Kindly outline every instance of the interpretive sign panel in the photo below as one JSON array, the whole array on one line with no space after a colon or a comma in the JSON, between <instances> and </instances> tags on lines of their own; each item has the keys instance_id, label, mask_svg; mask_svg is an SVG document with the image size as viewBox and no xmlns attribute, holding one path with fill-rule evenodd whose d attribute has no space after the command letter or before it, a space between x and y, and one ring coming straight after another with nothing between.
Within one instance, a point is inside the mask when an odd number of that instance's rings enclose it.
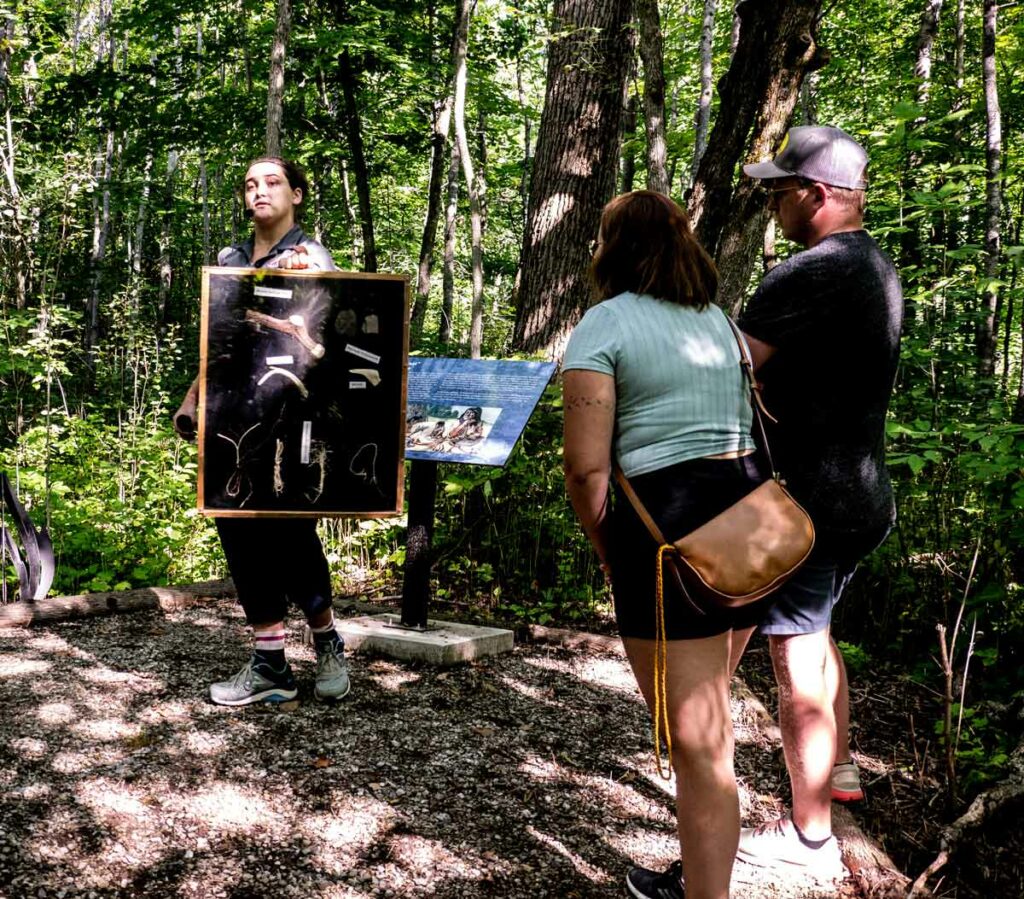
<instances>
[{"instance_id":1,"label":"interpretive sign panel","mask_svg":"<svg viewBox=\"0 0 1024 899\"><path fill-rule=\"evenodd\" d=\"M410 459L498 466L504 465L555 369L555 363L411 357L409 361L409 382L406 457Z\"/></svg>"},{"instance_id":2,"label":"interpretive sign panel","mask_svg":"<svg viewBox=\"0 0 1024 899\"><path fill-rule=\"evenodd\" d=\"M202 513L214 516L338 516L375 517L401 514L404 470L405 407L408 352L408 279L402 276L338 272L295 272L266 269L207 267L203 269L200 386L198 505Z\"/></svg>"}]
</instances>

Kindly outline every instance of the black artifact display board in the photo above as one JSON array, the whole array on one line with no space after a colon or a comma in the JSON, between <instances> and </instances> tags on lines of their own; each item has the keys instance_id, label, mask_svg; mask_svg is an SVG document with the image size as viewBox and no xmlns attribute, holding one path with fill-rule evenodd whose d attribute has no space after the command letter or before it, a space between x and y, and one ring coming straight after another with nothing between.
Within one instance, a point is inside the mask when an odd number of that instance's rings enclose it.
<instances>
[{"instance_id":1,"label":"black artifact display board","mask_svg":"<svg viewBox=\"0 0 1024 899\"><path fill-rule=\"evenodd\" d=\"M338 272L291 272L267 269L203 267L198 500L200 511L211 516L256 517L266 515L378 517L402 513L408 348L408 279L402 276Z\"/></svg>"}]
</instances>

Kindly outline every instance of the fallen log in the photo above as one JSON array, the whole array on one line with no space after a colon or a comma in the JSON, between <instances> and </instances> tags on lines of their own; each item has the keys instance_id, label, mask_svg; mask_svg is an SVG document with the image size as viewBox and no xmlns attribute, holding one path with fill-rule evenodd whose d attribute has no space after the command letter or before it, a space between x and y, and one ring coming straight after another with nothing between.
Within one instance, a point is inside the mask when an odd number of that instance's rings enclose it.
<instances>
[{"instance_id":1,"label":"fallen log","mask_svg":"<svg viewBox=\"0 0 1024 899\"><path fill-rule=\"evenodd\" d=\"M127 612L159 610L172 611L189 607L205 601L227 597L236 594L231 580L218 580L187 585L141 588L130 590L54 597L34 602L18 602L0 606L0 626L29 626L33 624L100 615L106 615Z\"/></svg>"}]
</instances>

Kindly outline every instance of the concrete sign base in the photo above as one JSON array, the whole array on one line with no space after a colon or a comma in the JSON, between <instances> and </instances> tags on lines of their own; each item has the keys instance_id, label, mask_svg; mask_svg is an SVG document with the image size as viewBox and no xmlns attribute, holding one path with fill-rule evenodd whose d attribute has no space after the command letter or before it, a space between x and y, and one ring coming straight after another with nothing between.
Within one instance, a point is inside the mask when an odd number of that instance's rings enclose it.
<instances>
[{"instance_id":1,"label":"concrete sign base","mask_svg":"<svg viewBox=\"0 0 1024 899\"><path fill-rule=\"evenodd\" d=\"M404 628L400 624L400 617L391 613L346 619L338 619L337 627L349 649L373 652L401 660L421 661L440 666L445 666L511 651L513 647L513 631L451 622L429 620L426 630Z\"/></svg>"}]
</instances>

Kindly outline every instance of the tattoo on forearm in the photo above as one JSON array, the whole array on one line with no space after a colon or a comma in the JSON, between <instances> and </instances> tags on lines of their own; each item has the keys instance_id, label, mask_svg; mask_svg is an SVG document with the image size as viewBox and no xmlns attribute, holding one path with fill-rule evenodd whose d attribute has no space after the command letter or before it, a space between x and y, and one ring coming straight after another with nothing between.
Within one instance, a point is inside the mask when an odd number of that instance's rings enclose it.
<instances>
[{"instance_id":1,"label":"tattoo on forearm","mask_svg":"<svg viewBox=\"0 0 1024 899\"><path fill-rule=\"evenodd\" d=\"M571 395L565 398L564 405L566 409L576 409L593 407L607 409L612 409L614 405L612 400L606 398L581 395Z\"/></svg>"}]
</instances>

